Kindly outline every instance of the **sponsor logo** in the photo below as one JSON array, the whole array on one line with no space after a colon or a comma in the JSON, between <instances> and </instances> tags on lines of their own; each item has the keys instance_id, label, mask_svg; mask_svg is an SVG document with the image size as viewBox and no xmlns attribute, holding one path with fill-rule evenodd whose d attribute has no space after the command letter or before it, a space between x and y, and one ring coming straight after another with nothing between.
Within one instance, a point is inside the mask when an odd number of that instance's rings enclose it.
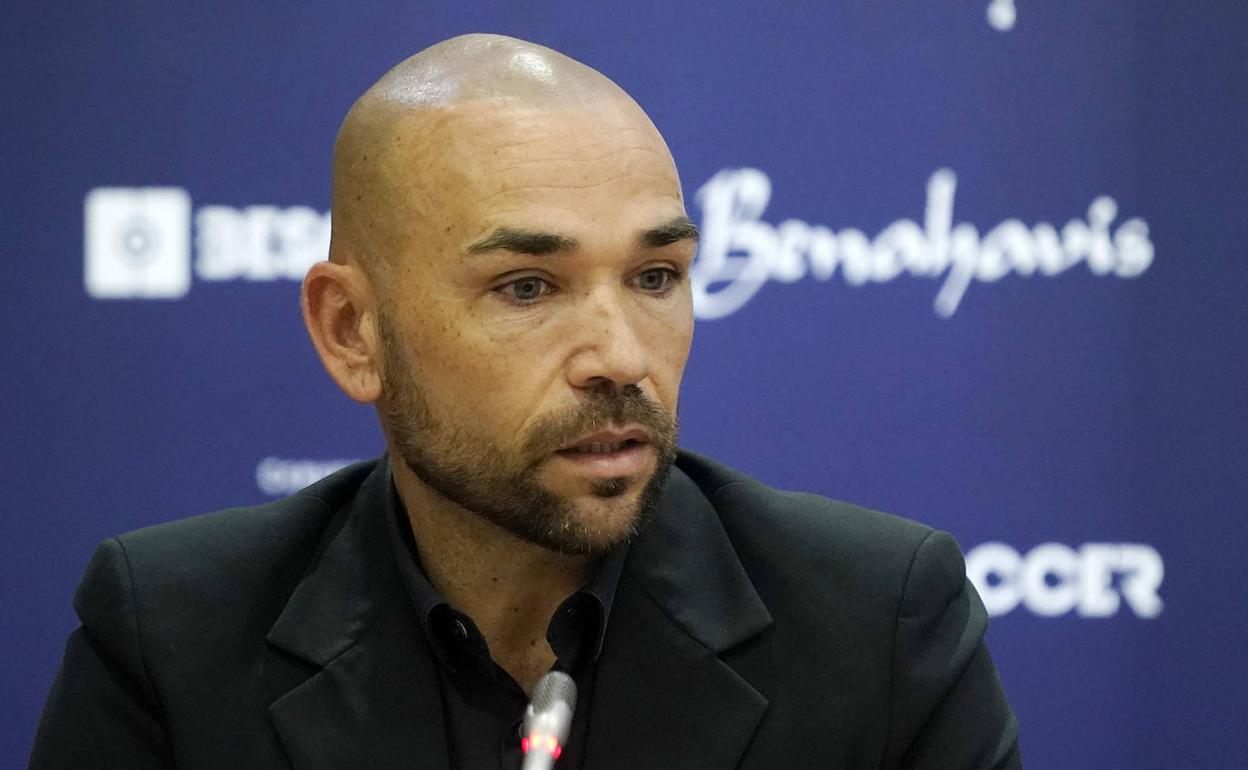
<instances>
[{"instance_id":1,"label":"sponsor logo","mask_svg":"<svg viewBox=\"0 0 1248 770\"><path fill-rule=\"evenodd\" d=\"M978 545L966 554L967 574L979 593L989 614L995 616L1008 614L1021 605L1034 614L1047 617L1060 616L1072 612L1083 618L1104 618L1116 615L1125 606L1137 617L1149 619L1158 617L1164 605L1158 593L1164 576L1164 566L1160 554L1150 545L1127 543L1086 543L1076 549L1060 543L1041 543L1022 555L1011 546L996 541Z\"/></svg>"},{"instance_id":2,"label":"sponsor logo","mask_svg":"<svg viewBox=\"0 0 1248 770\"><path fill-rule=\"evenodd\" d=\"M763 171L752 168L722 170L698 190L697 198L702 210L702 240L691 276L696 315L706 319L723 318L740 310L771 280L787 284L808 278L827 282L839 271L843 282L852 287L895 281L903 276L942 280L933 304L936 315L947 319L956 312L972 282L991 283L1010 275L1052 277L1083 262L1093 275L1135 278L1148 269L1155 255L1146 221L1133 217L1111 229L1119 208L1110 196L1097 196L1087 210L1087 219L1071 219L1060 229L1045 221L1029 226L1017 219L1007 219L981 234L976 225L952 222L957 176L949 169L938 170L929 180L924 220L898 219L871 238L858 228L834 229L791 218L774 225L761 219L771 198L772 183Z\"/></svg>"},{"instance_id":3,"label":"sponsor logo","mask_svg":"<svg viewBox=\"0 0 1248 770\"><path fill-rule=\"evenodd\" d=\"M179 299L190 291L192 280L192 243L194 247L193 278L204 282L300 280L310 266L328 255L330 216L308 207L251 206L240 208L221 205L202 206L192 215L191 198L182 188L146 187L142 188L97 188L87 194L85 209L85 284L88 295L101 299Z\"/></svg>"},{"instance_id":4,"label":"sponsor logo","mask_svg":"<svg viewBox=\"0 0 1248 770\"><path fill-rule=\"evenodd\" d=\"M191 284L191 269L189 239L190 199L184 189L171 187L101 188L90 191L85 200L85 251L84 282L86 290L91 296L106 299L133 298L160 299L178 299L186 294Z\"/></svg>"},{"instance_id":5,"label":"sponsor logo","mask_svg":"<svg viewBox=\"0 0 1248 770\"><path fill-rule=\"evenodd\" d=\"M332 459L328 460L308 459L287 459L272 457L265 457L258 463L255 473L255 480L260 491L266 495L277 497L293 494L346 466L359 461L352 459Z\"/></svg>"},{"instance_id":6,"label":"sponsor logo","mask_svg":"<svg viewBox=\"0 0 1248 770\"><path fill-rule=\"evenodd\" d=\"M1146 221L1134 217L1114 226L1119 206L1109 195L1094 198L1084 219L1071 219L1060 229L1044 221L1030 226L1010 218L981 234L975 225L952 221L957 178L949 169L938 170L929 180L924 220L897 219L872 238L856 227L832 228L791 218L774 225L762 219L772 194L772 182L762 170L745 168L722 170L700 188L696 198L702 210L702 242L691 275L695 312L700 319L723 318L741 309L770 281L790 283L807 278L827 282L838 274L848 287L890 282L905 277L941 280L933 303L936 314L947 319L955 313L972 283L992 283L1009 275L1053 277L1082 262L1093 275L1135 278L1147 270L1155 256ZM203 282L301 280L310 265L327 257L331 215L306 207L204 205L193 212L188 192L178 187L139 188L98 188L87 194L85 208L85 287L90 296L102 299L178 299L189 293L193 278Z\"/></svg>"},{"instance_id":7,"label":"sponsor logo","mask_svg":"<svg viewBox=\"0 0 1248 770\"><path fill-rule=\"evenodd\" d=\"M313 263L327 258L330 238L330 216L305 206L281 208L272 206L251 206L242 209L218 205L200 207L195 216L196 278L205 281L227 281L241 279L250 281L301 280Z\"/></svg>"}]
</instances>

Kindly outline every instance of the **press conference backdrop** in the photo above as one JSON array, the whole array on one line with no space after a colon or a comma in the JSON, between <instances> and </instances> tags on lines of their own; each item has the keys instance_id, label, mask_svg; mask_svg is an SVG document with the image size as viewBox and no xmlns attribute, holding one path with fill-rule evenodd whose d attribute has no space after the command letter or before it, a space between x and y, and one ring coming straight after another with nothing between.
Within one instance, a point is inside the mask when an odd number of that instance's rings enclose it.
<instances>
[{"instance_id":1,"label":"press conference backdrop","mask_svg":"<svg viewBox=\"0 0 1248 770\"><path fill-rule=\"evenodd\" d=\"M953 532L967 553L967 567L993 616L989 639L1018 715L1030 768L1238 767L1248 764L1246 588L1248 233L1248 3L1081 0L710 3L242 3L9 3L3 25L3 431L3 714L0 743L5 765L21 765L73 619L70 597L94 543L121 531L230 505L272 500L381 447L372 411L347 402L322 371L298 319L298 279L328 248L329 154L338 123L356 95L406 54L467 30L505 32L550 45L606 72L645 105L677 157L691 215L704 231L692 284L699 318L682 400L683 442L781 487L809 490L912 517Z\"/></svg>"}]
</instances>

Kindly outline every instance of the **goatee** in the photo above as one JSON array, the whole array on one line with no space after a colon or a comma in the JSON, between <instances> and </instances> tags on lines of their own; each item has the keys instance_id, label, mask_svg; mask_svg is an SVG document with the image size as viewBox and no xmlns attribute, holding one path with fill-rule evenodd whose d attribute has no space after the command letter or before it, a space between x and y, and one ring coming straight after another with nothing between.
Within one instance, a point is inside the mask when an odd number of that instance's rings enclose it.
<instances>
[{"instance_id":1,"label":"goatee","mask_svg":"<svg viewBox=\"0 0 1248 770\"><path fill-rule=\"evenodd\" d=\"M397 455L423 483L458 506L478 514L522 539L565 554L599 556L633 537L653 514L675 458L678 426L674 415L649 399L637 385L616 386L608 382L581 394L580 402L562 412L542 417L534 423L518 452L509 453L465 427L449 427L434 415L383 319L382 336L386 356L382 413ZM537 475L555 451L582 436L614 426L639 425L648 431L656 456L656 469L644 482L633 511L602 521L579 514L572 502L542 485ZM592 497L605 501L625 494L642 480L616 477L594 483Z\"/></svg>"}]
</instances>

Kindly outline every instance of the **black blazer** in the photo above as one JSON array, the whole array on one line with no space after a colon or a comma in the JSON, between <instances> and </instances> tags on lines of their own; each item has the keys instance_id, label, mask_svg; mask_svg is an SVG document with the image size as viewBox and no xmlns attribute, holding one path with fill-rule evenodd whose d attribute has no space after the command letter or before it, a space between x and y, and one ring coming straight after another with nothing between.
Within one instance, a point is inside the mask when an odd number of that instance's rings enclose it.
<instances>
[{"instance_id":1,"label":"black blazer","mask_svg":"<svg viewBox=\"0 0 1248 770\"><path fill-rule=\"evenodd\" d=\"M635 540L619 585L596 678L585 754L585 768L1018 768L1017 726L982 638L987 615L967 579L958 548L949 536L916 523L809 495L779 492L704 458L681 452L653 523ZM31 758L33 768L376 768L446 768L448 761L434 659L401 581L383 522L386 463L371 462L350 467L284 500L256 507L233 509L132 532L98 546L74 599L82 626L72 634L42 718Z\"/></svg>"}]
</instances>

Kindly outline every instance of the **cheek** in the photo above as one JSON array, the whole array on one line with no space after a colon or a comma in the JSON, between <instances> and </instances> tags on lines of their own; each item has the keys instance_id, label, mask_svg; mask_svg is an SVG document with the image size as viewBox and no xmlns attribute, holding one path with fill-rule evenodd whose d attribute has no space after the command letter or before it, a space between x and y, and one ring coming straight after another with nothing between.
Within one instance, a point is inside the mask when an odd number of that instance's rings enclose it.
<instances>
[{"instance_id":1,"label":"cheek","mask_svg":"<svg viewBox=\"0 0 1248 770\"><path fill-rule=\"evenodd\" d=\"M558 374L558 367L552 364L557 338L537 329L488 325L484 327L462 321L424 341L428 352L423 374L447 420L469 426L495 440L521 433L525 421L535 410L550 379Z\"/></svg>"},{"instance_id":2,"label":"cheek","mask_svg":"<svg viewBox=\"0 0 1248 770\"><path fill-rule=\"evenodd\" d=\"M670 409L675 409L679 389L692 344L693 320L690 300L673 302L658 312L647 314L644 323L644 340L653 357L651 361L651 377L660 398Z\"/></svg>"}]
</instances>

